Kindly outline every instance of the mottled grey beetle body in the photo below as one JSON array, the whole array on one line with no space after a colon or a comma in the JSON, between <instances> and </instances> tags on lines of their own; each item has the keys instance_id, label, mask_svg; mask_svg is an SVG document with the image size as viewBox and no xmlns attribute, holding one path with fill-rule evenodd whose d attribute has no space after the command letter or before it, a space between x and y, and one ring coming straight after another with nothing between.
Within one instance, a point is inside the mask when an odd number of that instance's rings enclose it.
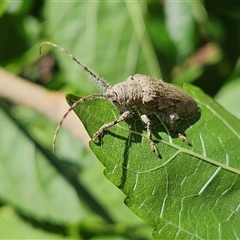
<instances>
[{"instance_id":1,"label":"mottled grey beetle body","mask_svg":"<svg viewBox=\"0 0 240 240\"><path fill-rule=\"evenodd\" d=\"M106 93L94 94L81 98L72 105L64 115L55 132L53 142L53 152L55 148L56 138L59 130L64 120L70 112L78 105L86 101L97 98L102 98L110 100L122 113L119 118L103 125L93 136L93 141L96 141L104 132L107 129L130 117L133 109L137 111L142 121L146 125L147 131L147 136L152 150L159 158L161 156L152 138L152 130L151 121L148 117L147 114L151 112L158 114L165 120L169 122L173 131L178 135L180 139L188 143L189 143L187 139L183 134L179 132L176 126L176 121L180 118L187 118L195 114L198 109L195 101L183 91L169 84L164 82L159 79L144 75L138 74L128 77L126 81L117 84L113 86L111 86L103 79L98 76L66 50L56 44L49 42L45 42L40 45L40 54L41 52L41 47L45 44L50 45L64 52L94 78L102 87L106 89Z\"/></svg>"},{"instance_id":2,"label":"mottled grey beetle body","mask_svg":"<svg viewBox=\"0 0 240 240\"><path fill-rule=\"evenodd\" d=\"M117 84L106 90L106 95L117 95L109 99L121 110L131 110L131 108L135 106L139 111L146 113L148 112L163 113L167 116L168 115L174 114L181 118L187 118L193 115L197 110L197 105L195 101L182 90L174 86L164 82L159 79L148 76L146 75L136 74L133 76L128 77L126 81Z\"/></svg>"}]
</instances>

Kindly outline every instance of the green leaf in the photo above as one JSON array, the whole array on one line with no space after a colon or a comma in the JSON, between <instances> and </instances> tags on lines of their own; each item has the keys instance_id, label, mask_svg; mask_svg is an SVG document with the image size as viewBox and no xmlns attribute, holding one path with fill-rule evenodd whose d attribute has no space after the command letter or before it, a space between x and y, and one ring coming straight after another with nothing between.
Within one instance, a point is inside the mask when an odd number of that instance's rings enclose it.
<instances>
[{"instance_id":1,"label":"green leaf","mask_svg":"<svg viewBox=\"0 0 240 240\"><path fill-rule=\"evenodd\" d=\"M231 113L237 117L240 118L240 110L239 106L240 98L239 91L240 93L240 78L236 78L223 86L220 90L215 97L216 101L217 101L223 106Z\"/></svg>"},{"instance_id":2,"label":"green leaf","mask_svg":"<svg viewBox=\"0 0 240 240\"><path fill-rule=\"evenodd\" d=\"M113 83L121 82L126 78L133 73L144 73L153 76L160 76L158 62L144 22L144 17L147 11L146 3L134 1L93 1L69 2L60 2L57 4L51 1L46 1L44 11L45 16L48 21L48 31L50 35L47 40L50 40L60 45L68 50L81 61L101 76ZM61 71L65 73L67 77L66 81L77 87L82 94L94 90L93 85L88 79L83 84L83 79L86 79L86 74L80 67L75 65L68 57L59 51L55 51L60 62L61 67ZM44 49L43 53L48 51Z\"/></svg>"},{"instance_id":3,"label":"green leaf","mask_svg":"<svg viewBox=\"0 0 240 240\"><path fill-rule=\"evenodd\" d=\"M160 134L156 138L157 146L161 153L162 159L157 158L151 150L146 136L146 132L140 121L133 116L128 122L123 122L107 130L99 142L90 142L91 149L106 168L104 172L107 178L123 191L126 196L125 203L134 213L155 228L154 237L164 239L168 238L181 239L232 239L240 236L239 226L240 222L239 210L240 164L239 148L240 144L240 127L239 120L224 109L217 103L198 89L185 83L184 90L196 100L201 111L201 118L193 125L188 119L189 125L185 132L193 146L189 146L174 136L170 136L165 125L154 117L154 127ZM94 134L102 124L110 122L120 117L119 111L107 100L92 99L76 107L75 111L85 126L90 136ZM66 98L71 105L77 98L70 95Z\"/></svg>"},{"instance_id":4,"label":"green leaf","mask_svg":"<svg viewBox=\"0 0 240 240\"><path fill-rule=\"evenodd\" d=\"M0 139L1 143L0 160L0 199L4 202L8 203L22 213L35 219L42 220L59 224L67 224L75 223L87 218L99 219L99 216L107 222L113 223L113 221L107 212L91 194L88 190L85 185L78 180L80 167L72 163L60 160L56 156L39 144L11 114L6 104L0 101L0 128L1 132Z\"/></svg>"},{"instance_id":5,"label":"green leaf","mask_svg":"<svg viewBox=\"0 0 240 240\"><path fill-rule=\"evenodd\" d=\"M178 57L180 61L190 54L192 52L195 42L195 23L193 14L193 10L190 2L185 1L179 2L168 1L164 4L164 8L166 17L166 26L170 36L176 47L178 51ZM193 4L197 4L196 2Z\"/></svg>"},{"instance_id":6,"label":"green leaf","mask_svg":"<svg viewBox=\"0 0 240 240\"><path fill-rule=\"evenodd\" d=\"M49 239L47 240L54 239L70 239L65 236L61 235L58 231L58 233L53 231L53 230L57 230L52 228L52 232L48 231L50 232L45 231L39 227L33 226L30 222L24 221L22 217L14 211L11 207L7 206L5 206L0 208L0 239ZM48 228L49 230L49 225Z\"/></svg>"}]
</instances>

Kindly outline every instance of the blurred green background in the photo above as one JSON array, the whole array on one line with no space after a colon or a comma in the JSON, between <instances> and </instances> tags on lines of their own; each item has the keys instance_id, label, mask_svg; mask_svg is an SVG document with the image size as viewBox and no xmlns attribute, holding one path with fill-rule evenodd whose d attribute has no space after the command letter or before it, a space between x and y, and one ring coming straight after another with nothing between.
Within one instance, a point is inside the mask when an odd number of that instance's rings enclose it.
<instances>
[{"instance_id":1,"label":"blurred green background","mask_svg":"<svg viewBox=\"0 0 240 240\"><path fill-rule=\"evenodd\" d=\"M130 75L141 73L161 78L165 81L181 85L186 82L192 83L214 98L235 116L240 117L240 76L240 43L240 4L236 1L188 1L184 2L156 1L86 1L70 2L42 1L0 1L0 64L4 72L16 75L37 86L51 94L59 91L84 96L99 90L82 69L61 52L49 46L44 46L40 56L38 51L39 45L45 41L51 41L64 47L85 64L112 84L123 81ZM135 216L123 203L124 195L106 180L102 173L103 168L90 151L67 131L62 129L57 144L57 157L51 153L51 142L57 122L50 121L49 115L40 114L37 110L45 105L35 105L34 92L31 100L29 91L36 91L27 85L25 97L15 98L21 90L0 72L0 234L0 238L63 239L77 238L90 239L151 239L152 228Z\"/></svg>"}]
</instances>

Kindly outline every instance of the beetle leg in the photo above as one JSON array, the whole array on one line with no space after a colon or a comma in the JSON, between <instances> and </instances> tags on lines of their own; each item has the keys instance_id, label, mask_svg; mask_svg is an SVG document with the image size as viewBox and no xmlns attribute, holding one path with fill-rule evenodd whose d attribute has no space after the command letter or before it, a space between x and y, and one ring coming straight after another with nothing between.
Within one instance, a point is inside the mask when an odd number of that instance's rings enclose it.
<instances>
[{"instance_id":1,"label":"beetle leg","mask_svg":"<svg viewBox=\"0 0 240 240\"><path fill-rule=\"evenodd\" d=\"M182 134L178 129L176 125L176 121L180 118L179 117L175 112L174 114L170 114L169 116L172 130L175 132L182 141L187 143L188 145L192 145L191 144L187 138L187 137Z\"/></svg>"},{"instance_id":2,"label":"beetle leg","mask_svg":"<svg viewBox=\"0 0 240 240\"><path fill-rule=\"evenodd\" d=\"M139 112L138 113L143 123L146 125L147 129L147 137L151 147L152 151L154 151L156 155L156 156L161 158L161 156L152 138L151 120L146 116L148 115L142 114Z\"/></svg>"},{"instance_id":3,"label":"beetle leg","mask_svg":"<svg viewBox=\"0 0 240 240\"><path fill-rule=\"evenodd\" d=\"M126 120L130 115L130 111L125 111L125 112L121 114L121 115L118 119L106 124L102 125L102 127L100 127L98 131L94 134L93 141L97 141L95 140L100 137L104 132L104 131L113 126L121 122Z\"/></svg>"}]
</instances>

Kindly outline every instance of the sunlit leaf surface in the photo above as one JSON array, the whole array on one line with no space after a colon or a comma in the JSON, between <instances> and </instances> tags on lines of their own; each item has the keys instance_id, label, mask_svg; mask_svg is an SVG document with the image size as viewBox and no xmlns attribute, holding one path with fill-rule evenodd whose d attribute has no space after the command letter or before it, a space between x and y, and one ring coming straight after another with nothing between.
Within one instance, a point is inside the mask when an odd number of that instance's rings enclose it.
<instances>
[{"instance_id":1,"label":"sunlit leaf surface","mask_svg":"<svg viewBox=\"0 0 240 240\"><path fill-rule=\"evenodd\" d=\"M240 159L239 155L240 139L240 129L239 120L226 111L218 104L199 90L189 85L185 85L184 90L196 100L201 111L200 119L195 124L189 125L185 132L193 145L190 146L170 134L167 127L157 118L153 117L155 138L162 157L158 159L151 150L146 136L146 132L140 121L133 116L128 122L123 122L107 130L99 142L91 142L90 146L98 158L106 168L105 173L106 177L125 193L126 197L125 201L127 206L136 214L155 228L154 237L159 238L192 239L233 238L240 236L239 219ZM119 111L107 101L94 99L84 103L76 108L76 112L85 126L90 136L94 134L102 124L110 122L119 117ZM70 103L76 99L69 94L68 99ZM190 119L185 122L190 123Z\"/></svg>"}]
</instances>

